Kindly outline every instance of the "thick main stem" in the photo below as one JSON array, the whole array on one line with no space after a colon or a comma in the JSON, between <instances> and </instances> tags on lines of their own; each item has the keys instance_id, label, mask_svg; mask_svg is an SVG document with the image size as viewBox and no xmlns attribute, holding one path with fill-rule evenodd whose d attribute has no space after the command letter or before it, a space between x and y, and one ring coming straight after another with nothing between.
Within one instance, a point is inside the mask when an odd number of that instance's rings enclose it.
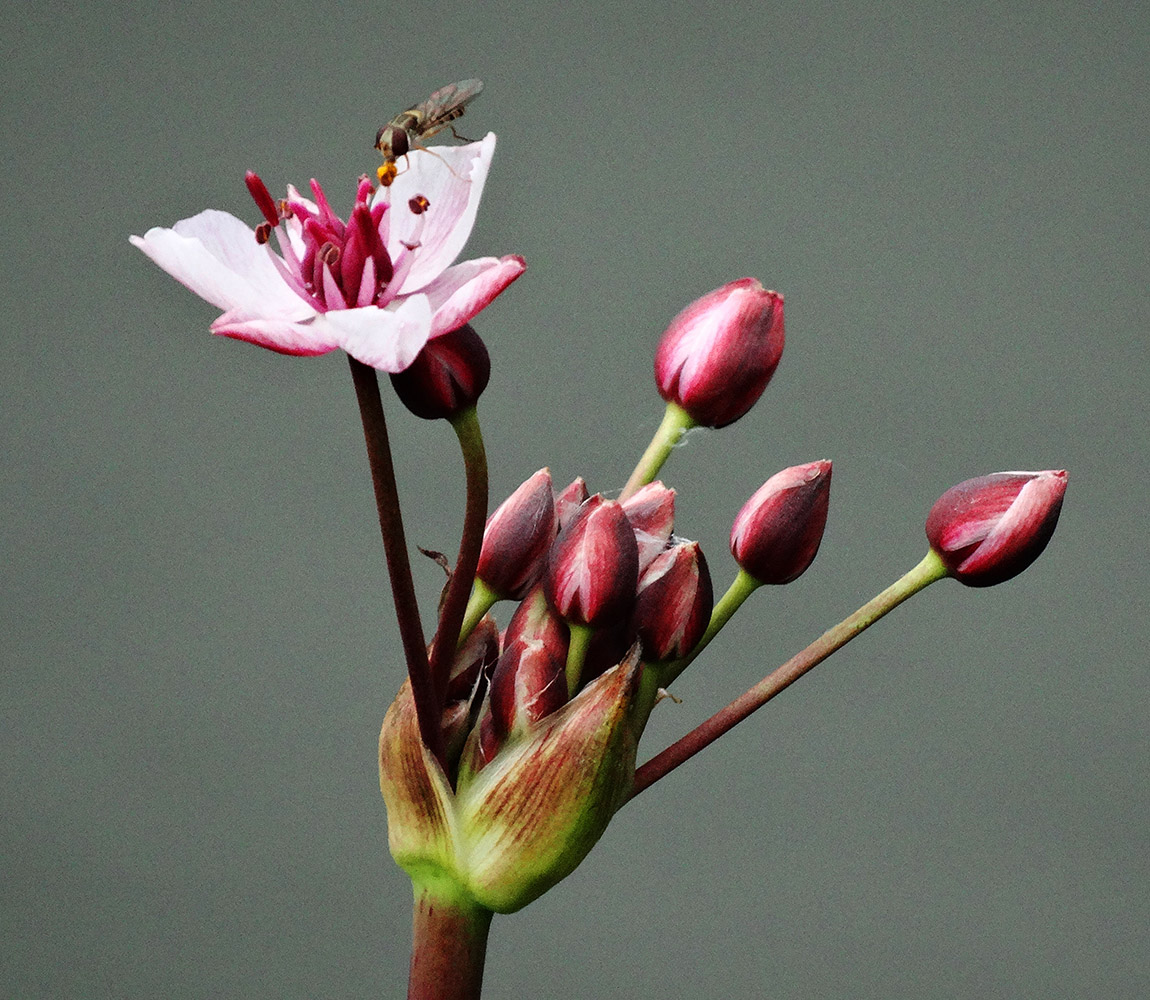
<instances>
[{"instance_id":1,"label":"thick main stem","mask_svg":"<svg viewBox=\"0 0 1150 1000\"><path fill-rule=\"evenodd\" d=\"M946 575L946 569L936 554L931 550L918 565L842 622L828 630L818 639L702 724L640 767L636 772L631 794L632 798L703 749L778 694L804 674L915 593Z\"/></svg>"},{"instance_id":2,"label":"thick main stem","mask_svg":"<svg viewBox=\"0 0 1150 1000\"><path fill-rule=\"evenodd\" d=\"M454 894L416 885L414 894L413 939L407 1000L478 1000L481 992L487 941L492 912Z\"/></svg>"},{"instance_id":3,"label":"thick main stem","mask_svg":"<svg viewBox=\"0 0 1150 1000\"><path fill-rule=\"evenodd\" d=\"M424 636L411 572L385 418L375 369L348 355L348 359L360 409L386 559L403 649L413 694L421 737L425 745L447 770L441 727L441 712L428 662Z\"/></svg>"},{"instance_id":4,"label":"thick main stem","mask_svg":"<svg viewBox=\"0 0 1150 1000\"><path fill-rule=\"evenodd\" d=\"M452 424L460 443L465 466L466 488L466 503L461 542L456 562L439 615L439 621L430 661L430 670L440 702L444 697L481 551L488 503L488 472L485 449L475 407L471 407L454 418Z\"/></svg>"}]
</instances>

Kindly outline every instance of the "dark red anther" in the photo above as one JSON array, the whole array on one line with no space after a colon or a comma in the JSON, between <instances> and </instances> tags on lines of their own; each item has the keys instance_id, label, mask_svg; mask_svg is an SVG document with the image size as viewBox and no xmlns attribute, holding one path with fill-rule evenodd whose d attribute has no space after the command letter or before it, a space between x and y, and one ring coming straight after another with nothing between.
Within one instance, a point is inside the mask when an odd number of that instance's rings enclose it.
<instances>
[{"instance_id":1,"label":"dark red anther","mask_svg":"<svg viewBox=\"0 0 1150 1000\"><path fill-rule=\"evenodd\" d=\"M255 239L258 244L263 245L268 243L274 227L267 222L263 222L258 225L255 230Z\"/></svg>"},{"instance_id":2,"label":"dark red anther","mask_svg":"<svg viewBox=\"0 0 1150 1000\"><path fill-rule=\"evenodd\" d=\"M276 205L262 179L252 171L246 171L245 176L245 185L270 228L274 228L279 224L280 218ZM267 242L266 238L260 241L257 231L257 242Z\"/></svg>"},{"instance_id":3,"label":"dark red anther","mask_svg":"<svg viewBox=\"0 0 1150 1000\"><path fill-rule=\"evenodd\" d=\"M430 201L424 195L420 194L413 197L409 200L409 208L413 214L420 215L427 211L430 206Z\"/></svg>"}]
</instances>

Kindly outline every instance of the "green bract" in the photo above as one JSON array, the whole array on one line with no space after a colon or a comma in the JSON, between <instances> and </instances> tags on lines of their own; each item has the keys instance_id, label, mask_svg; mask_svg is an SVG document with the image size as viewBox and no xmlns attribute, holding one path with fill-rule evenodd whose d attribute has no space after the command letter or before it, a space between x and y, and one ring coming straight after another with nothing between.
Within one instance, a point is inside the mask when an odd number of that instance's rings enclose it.
<instances>
[{"instance_id":1,"label":"green bract","mask_svg":"<svg viewBox=\"0 0 1150 1000\"><path fill-rule=\"evenodd\" d=\"M636 739L632 729L631 711L642 669L636 648L619 664L595 680L559 711L552 713L518 739L510 740L490 763L477 772L470 766L472 745L464 750L457 790L453 792L441 768L420 741L410 686L405 684L385 717L380 739L381 786L388 813L390 852L417 886L452 884L461 895L494 912L512 912L527 905L570 873L582 861L630 792L635 766Z\"/></svg>"}]
</instances>

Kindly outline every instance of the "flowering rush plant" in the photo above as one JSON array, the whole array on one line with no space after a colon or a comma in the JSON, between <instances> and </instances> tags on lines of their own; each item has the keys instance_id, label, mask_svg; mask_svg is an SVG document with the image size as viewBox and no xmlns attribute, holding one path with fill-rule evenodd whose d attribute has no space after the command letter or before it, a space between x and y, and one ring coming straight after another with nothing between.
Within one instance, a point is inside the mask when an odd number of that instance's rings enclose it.
<instances>
[{"instance_id":1,"label":"flowering rush plant","mask_svg":"<svg viewBox=\"0 0 1150 1000\"><path fill-rule=\"evenodd\" d=\"M1056 525L1067 482L1065 471L1005 472L973 478L946 491L926 516L927 553L918 565L701 725L637 767L637 745L655 705L755 590L791 582L807 570L818 551L829 509L832 462L810 461L772 474L734 517L728 545L736 567L732 581L716 602L704 549L674 532L675 490L656 478L678 439L693 426L721 428L745 416L766 390L784 349L784 298L750 278L735 280L691 303L671 321L655 353L655 383L666 405L662 423L622 490L592 492L582 478L558 487L547 469L538 470L488 516L488 471L476 405L488 382L490 357L470 322L525 271L518 255L456 261L471 231L497 140L491 133L479 143L412 151L386 187L359 177L348 218L340 217L314 179L307 198L292 186L277 200L255 173L245 178L259 221L255 228L227 213L210 210L131 241L172 276L222 311L210 330L288 355L346 352L360 409L407 675L381 725L379 764L392 855L414 883L414 913L409 998L478 998L492 914L515 912L546 892L582 862L617 811L906 599L944 576L976 588L999 583L1021 572L1043 551ZM463 536L428 639L416 601L377 372L386 372L402 405L419 418L448 421L460 441L466 478Z\"/></svg>"}]
</instances>

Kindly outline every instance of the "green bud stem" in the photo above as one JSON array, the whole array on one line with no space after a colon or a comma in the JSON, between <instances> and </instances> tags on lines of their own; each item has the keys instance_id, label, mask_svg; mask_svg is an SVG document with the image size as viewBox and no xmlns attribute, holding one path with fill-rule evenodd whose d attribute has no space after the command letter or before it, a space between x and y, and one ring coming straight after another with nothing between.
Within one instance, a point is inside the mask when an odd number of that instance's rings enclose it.
<instances>
[{"instance_id":1,"label":"green bud stem","mask_svg":"<svg viewBox=\"0 0 1150 1000\"><path fill-rule=\"evenodd\" d=\"M442 702L437 696L428 661L423 631L410 566L387 430L376 370L349 355L348 359L361 415L392 593L422 741L441 764L446 767L441 724Z\"/></svg>"},{"instance_id":2,"label":"green bud stem","mask_svg":"<svg viewBox=\"0 0 1150 1000\"><path fill-rule=\"evenodd\" d=\"M646 450L633 471L618 500L622 502L638 491L641 487L654 480L672 450L678 443L686 431L697 425L689 414L675 403L668 402L662 421Z\"/></svg>"},{"instance_id":3,"label":"green bud stem","mask_svg":"<svg viewBox=\"0 0 1150 1000\"><path fill-rule=\"evenodd\" d=\"M928 585L946 576L948 571L932 549L918 565L842 622L832 628L749 690L678 741L637 769L631 793L632 798L707 746L890 611Z\"/></svg>"},{"instance_id":4,"label":"green bud stem","mask_svg":"<svg viewBox=\"0 0 1150 1000\"><path fill-rule=\"evenodd\" d=\"M706 630L690 654L678 660L652 663L645 663L633 715L632 726L636 736L641 734L658 699L659 689L668 687L706 647L753 592L763 585L741 569L724 595L714 607Z\"/></svg>"},{"instance_id":5,"label":"green bud stem","mask_svg":"<svg viewBox=\"0 0 1150 1000\"><path fill-rule=\"evenodd\" d=\"M461 542L454 569L440 610L439 621L430 661L430 671L441 710L454 656L461 636L461 629L481 551L488 504L488 471L484 444L476 409L473 405L450 420L459 441L464 461L466 481L466 502Z\"/></svg>"},{"instance_id":6,"label":"green bud stem","mask_svg":"<svg viewBox=\"0 0 1150 1000\"><path fill-rule=\"evenodd\" d=\"M489 587L482 579L477 577L474 582L471 594L468 602L460 632L460 643L466 640L482 618L499 599L499 595Z\"/></svg>"},{"instance_id":7,"label":"green bud stem","mask_svg":"<svg viewBox=\"0 0 1150 1000\"><path fill-rule=\"evenodd\" d=\"M668 685L682 673L686 668L706 647L753 592L764 585L741 568L737 575L725 593L713 608L711 617L704 634L689 655L679 660L666 664L663 669L661 679L664 686Z\"/></svg>"},{"instance_id":8,"label":"green bud stem","mask_svg":"<svg viewBox=\"0 0 1150 1000\"><path fill-rule=\"evenodd\" d=\"M449 885L423 886L416 884L414 888L413 941L409 978L408 1000L478 1000L481 992L487 941L492 912L472 902Z\"/></svg>"},{"instance_id":9,"label":"green bud stem","mask_svg":"<svg viewBox=\"0 0 1150 1000\"><path fill-rule=\"evenodd\" d=\"M589 643L595 631L588 626L569 623L570 636L566 666L566 678L569 698L573 698L578 691L584 663Z\"/></svg>"}]
</instances>

